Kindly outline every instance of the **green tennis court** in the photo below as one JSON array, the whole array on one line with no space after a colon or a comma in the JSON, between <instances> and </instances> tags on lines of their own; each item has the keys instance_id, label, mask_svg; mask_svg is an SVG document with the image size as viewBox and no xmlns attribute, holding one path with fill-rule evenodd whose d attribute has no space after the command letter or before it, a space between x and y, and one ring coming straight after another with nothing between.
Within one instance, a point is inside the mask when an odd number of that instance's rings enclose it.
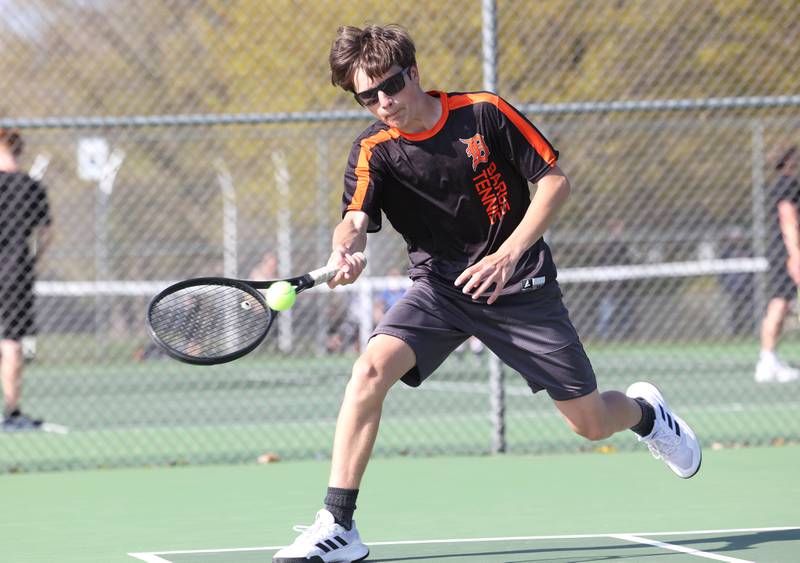
<instances>
[{"instance_id":1,"label":"green tennis court","mask_svg":"<svg viewBox=\"0 0 800 563\"><path fill-rule=\"evenodd\" d=\"M26 393L31 411L47 413L48 420L69 426L70 434L5 435L0 442L0 472L78 468L251 462L267 451L288 459L316 459L328 457L336 415L353 357L294 358L277 356L266 351L224 366L197 368L166 359L98 366L60 364L44 359L31 365L26 375ZM757 355L756 343L684 343L589 345L588 349L603 389L624 389L632 380L654 380L666 393L671 404L709 443L760 445L796 441L800 435L795 386L758 385L752 380L753 360ZM396 385L386 403L376 455L429 455L488 454L492 432L486 357L469 355L451 358L418 390ZM521 378L507 369L505 392L505 429L508 454L560 453L595 447L567 429L547 396L532 396ZM601 444L622 450L636 446L623 434ZM788 359L800 360L800 348L793 341L784 347Z\"/></svg>"},{"instance_id":2,"label":"green tennis court","mask_svg":"<svg viewBox=\"0 0 800 563\"><path fill-rule=\"evenodd\" d=\"M718 449L706 448L702 471L695 479L681 481L645 452L630 453L376 459L368 470L356 515L361 533L372 551L369 561L452 562L563 562L612 560L665 561L792 562L800 551L799 487L800 446ZM324 495L328 466L325 461L297 461L265 465L188 467L5 475L0 477L2 560L12 562L108 563L145 561L149 563L237 563L268 562L276 548L293 540L292 524L309 524Z\"/></svg>"}]
</instances>

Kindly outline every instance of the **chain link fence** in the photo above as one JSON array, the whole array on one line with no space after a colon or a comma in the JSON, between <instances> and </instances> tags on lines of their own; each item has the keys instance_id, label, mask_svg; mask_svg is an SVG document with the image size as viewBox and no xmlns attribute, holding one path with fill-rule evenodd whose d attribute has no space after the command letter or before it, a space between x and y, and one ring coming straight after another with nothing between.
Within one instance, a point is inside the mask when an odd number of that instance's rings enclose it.
<instances>
[{"instance_id":1,"label":"chain link fence","mask_svg":"<svg viewBox=\"0 0 800 563\"><path fill-rule=\"evenodd\" d=\"M36 336L25 338L23 410L69 429L67 433L0 432L0 470L17 471L156 464L252 462L258 459L328 457L339 401L353 361L377 319L406 286L404 243L389 227L369 239L370 269L354 287L312 290L279 320L278 333L252 355L222 367L189 367L164 357L148 342L143 319L148 298L173 280L204 275L271 278L294 275L324 264L339 211L343 168L351 142L370 121L348 95L330 86L326 57L338 25L397 22L407 27L416 41L423 86L446 90L493 89L525 112L561 152L560 163L573 184L573 196L546 237L553 249L567 304L604 388L624 389L633 380L652 379L664 389L707 446L776 443L800 439L800 383L757 384L753 377L767 295L765 256L778 228L769 190L776 179L767 156L778 143L800 141L800 3L774 0L408 2L396 7L379 3L174 1L119 3L3 0L1 127L19 127L27 146L19 165L46 185L52 219L52 243L37 257ZM629 435L592 445L571 434L546 397L532 397L523 382L474 342L457 351L421 389L394 388L386 401L377 455L576 451L580 449L637 447ZM797 314L788 317L780 355L800 362Z\"/></svg>"}]
</instances>

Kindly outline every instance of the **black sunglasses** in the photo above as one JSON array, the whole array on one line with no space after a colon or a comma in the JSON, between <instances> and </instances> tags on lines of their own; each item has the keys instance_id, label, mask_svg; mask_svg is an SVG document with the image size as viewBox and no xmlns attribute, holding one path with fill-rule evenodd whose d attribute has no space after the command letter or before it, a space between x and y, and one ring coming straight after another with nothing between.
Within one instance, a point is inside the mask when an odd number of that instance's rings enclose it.
<instances>
[{"instance_id":1,"label":"black sunglasses","mask_svg":"<svg viewBox=\"0 0 800 563\"><path fill-rule=\"evenodd\" d=\"M371 106L379 101L378 91L382 91L389 96L393 96L405 88L405 81L404 74L410 70L410 67L406 67L389 77L374 87L358 93L354 93L354 97L359 104L363 106Z\"/></svg>"}]
</instances>

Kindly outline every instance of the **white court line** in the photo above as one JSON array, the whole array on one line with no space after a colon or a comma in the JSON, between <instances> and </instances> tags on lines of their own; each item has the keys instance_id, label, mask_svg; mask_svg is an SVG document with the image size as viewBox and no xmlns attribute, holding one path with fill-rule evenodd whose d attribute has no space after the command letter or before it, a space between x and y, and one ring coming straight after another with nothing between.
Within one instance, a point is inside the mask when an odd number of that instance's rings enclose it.
<instances>
[{"instance_id":1,"label":"white court line","mask_svg":"<svg viewBox=\"0 0 800 563\"><path fill-rule=\"evenodd\" d=\"M680 552L694 556L722 561L730 563L756 563L752 561L725 556L702 551L695 549L649 539L640 537L635 535L629 535L619 535L611 536L618 539L652 546L664 549Z\"/></svg>"},{"instance_id":2,"label":"white court line","mask_svg":"<svg viewBox=\"0 0 800 563\"><path fill-rule=\"evenodd\" d=\"M69 428L65 426L53 423L48 423L46 422L41 424L41 428L44 432L55 433L64 435L69 433Z\"/></svg>"},{"instance_id":3,"label":"white court line","mask_svg":"<svg viewBox=\"0 0 800 563\"><path fill-rule=\"evenodd\" d=\"M169 561L162 558L152 553L129 553L128 555L141 560L147 563L170 563Z\"/></svg>"},{"instance_id":4,"label":"white court line","mask_svg":"<svg viewBox=\"0 0 800 563\"><path fill-rule=\"evenodd\" d=\"M432 544L465 543L514 541L529 541L563 539L585 539L610 538L621 539L641 543L646 543L650 541L640 536L667 536L713 534L721 534L747 532L784 531L800 529L800 526L789 526L785 527L747 528L681 531L591 534L525 536L448 539L391 541L377 542L367 542L367 546L413 545ZM128 555L149 563L170 563L158 555L169 555L226 553L277 550L285 546L264 546L260 547L194 550L128 553ZM753 563L745 560L724 557L715 555L711 558L734 563ZM654 541L660 547L671 546L680 551L690 549ZM703 552L691 553L706 556L713 555Z\"/></svg>"}]
</instances>

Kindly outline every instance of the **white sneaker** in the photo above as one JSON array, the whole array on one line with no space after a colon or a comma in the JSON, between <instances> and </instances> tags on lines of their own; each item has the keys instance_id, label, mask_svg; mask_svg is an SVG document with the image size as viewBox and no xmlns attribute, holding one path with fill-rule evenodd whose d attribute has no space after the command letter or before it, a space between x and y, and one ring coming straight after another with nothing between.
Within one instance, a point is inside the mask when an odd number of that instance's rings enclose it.
<instances>
[{"instance_id":1,"label":"white sneaker","mask_svg":"<svg viewBox=\"0 0 800 563\"><path fill-rule=\"evenodd\" d=\"M646 443L653 456L657 459L662 459L677 476L686 479L691 478L699 471L702 459L700 444L691 428L681 419L672 413L662 395L654 385L646 382L638 382L631 385L627 390L626 395L632 398L642 398L655 408L655 419L653 429L649 435L637 439Z\"/></svg>"},{"instance_id":2,"label":"white sneaker","mask_svg":"<svg viewBox=\"0 0 800 563\"><path fill-rule=\"evenodd\" d=\"M295 526L293 530L302 532L292 544L281 549L273 557L273 563L349 563L365 559L369 554L369 549L362 543L354 521L349 531L337 523L332 514L327 509L320 509L316 515L315 522L310 526Z\"/></svg>"},{"instance_id":3,"label":"white sneaker","mask_svg":"<svg viewBox=\"0 0 800 563\"><path fill-rule=\"evenodd\" d=\"M800 370L794 368L783 362L779 362L779 366L777 374L777 382L784 383L794 381L800 379Z\"/></svg>"},{"instance_id":4,"label":"white sneaker","mask_svg":"<svg viewBox=\"0 0 800 563\"><path fill-rule=\"evenodd\" d=\"M776 381L778 368L777 362L772 362L762 359L757 362L754 378L757 383L767 383Z\"/></svg>"},{"instance_id":5,"label":"white sneaker","mask_svg":"<svg viewBox=\"0 0 800 563\"><path fill-rule=\"evenodd\" d=\"M792 367L781 361L771 361L760 359L756 367L755 381L759 383L769 383L773 382L782 383L786 383L800 379L800 370Z\"/></svg>"}]
</instances>

